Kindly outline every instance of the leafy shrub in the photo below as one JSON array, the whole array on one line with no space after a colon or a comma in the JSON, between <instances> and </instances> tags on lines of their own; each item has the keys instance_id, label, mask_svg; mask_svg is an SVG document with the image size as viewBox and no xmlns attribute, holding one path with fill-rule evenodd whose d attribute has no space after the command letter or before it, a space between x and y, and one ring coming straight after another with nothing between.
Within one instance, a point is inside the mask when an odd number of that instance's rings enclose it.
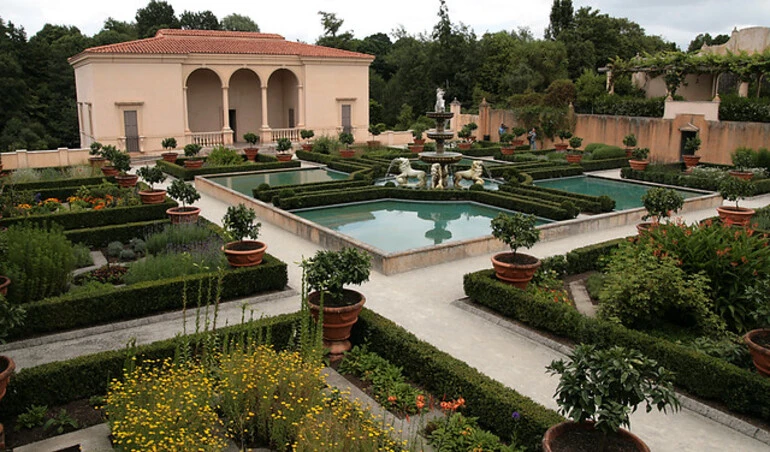
<instances>
[{"instance_id":1,"label":"leafy shrub","mask_svg":"<svg viewBox=\"0 0 770 452\"><path fill-rule=\"evenodd\" d=\"M340 149L341 145L340 141L334 138L327 136L320 136L313 141L312 151L323 154L330 154L336 152Z\"/></svg>"},{"instance_id":2,"label":"leafy shrub","mask_svg":"<svg viewBox=\"0 0 770 452\"><path fill-rule=\"evenodd\" d=\"M81 268L91 266L94 262L89 247L81 243L76 243L78 244L73 245L73 255L75 263L74 262L75 268Z\"/></svg>"},{"instance_id":3,"label":"leafy shrub","mask_svg":"<svg viewBox=\"0 0 770 452\"><path fill-rule=\"evenodd\" d=\"M206 159L207 166L231 166L240 165L244 163L242 156L235 150L222 145L213 148Z\"/></svg>"},{"instance_id":4,"label":"leafy shrub","mask_svg":"<svg viewBox=\"0 0 770 452\"><path fill-rule=\"evenodd\" d=\"M136 259L136 253L131 249L123 249L119 254L119 259L122 261L130 261Z\"/></svg>"},{"instance_id":5,"label":"leafy shrub","mask_svg":"<svg viewBox=\"0 0 770 452\"><path fill-rule=\"evenodd\" d=\"M203 243L209 242L216 234L210 229L200 225L194 224L186 224L166 225L162 231L150 235L146 237L146 248L148 253L154 255L184 248L194 248Z\"/></svg>"},{"instance_id":6,"label":"leafy shrub","mask_svg":"<svg viewBox=\"0 0 770 452\"><path fill-rule=\"evenodd\" d=\"M719 119L723 121L762 122L770 122L770 104L767 100L745 97L747 98L732 95L722 97L719 107Z\"/></svg>"},{"instance_id":7,"label":"leafy shrub","mask_svg":"<svg viewBox=\"0 0 770 452\"><path fill-rule=\"evenodd\" d=\"M151 281L213 271L219 268L227 268L227 261L225 256L220 250L218 245L211 241L208 245L189 252L161 254L149 256L142 260L131 264L124 278L126 284L134 284L144 281Z\"/></svg>"},{"instance_id":8,"label":"leafy shrub","mask_svg":"<svg viewBox=\"0 0 770 452\"><path fill-rule=\"evenodd\" d=\"M598 301L600 292L604 286L605 280L605 276L601 273L592 273L585 281L585 286L588 293L591 298Z\"/></svg>"},{"instance_id":9,"label":"leafy shrub","mask_svg":"<svg viewBox=\"0 0 770 452\"><path fill-rule=\"evenodd\" d=\"M617 146L605 145L600 146L592 151L592 159L597 160L617 158L625 157L626 155L625 150ZM586 152L588 152L588 147L585 148Z\"/></svg>"},{"instance_id":10,"label":"leafy shrub","mask_svg":"<svg viewBox=\"0 0 770 452\"><path fill-rule=\"evenodd\" d=\"M129 241L128 245L136 254L143 255L146 253L146 245L145 241L139 238L134 238Z\"/></svg>"},{"instance_id":11,"label":"leafy shrub","mask_svg":"<svg viewBox=\"0 0 770 452\"><path fill-rule=\"evenodd\" d=\"M37 427L43 426L45 422L48 409L48 407L44 405L35 405L33 404L23 413L18 416L15 423L14 430L19 432L22 428L31 429Z\"/></svg>"},{"instance_id":12,"label":"leafy shrub","mask_svg":"<svg viewBox=\"0 0 770 452\"><path fill-rule=\"evenodd\" d=\"M569 103L574 102L576 98L576 89L574 83L568 79L559 79L554 81L546 88L545 96L542 104L553 107L567 107Z\"/></svg>"},{"instance_id":13,"label":"leafy shrub","mask_svg":"<svg viewBox=\"0 0 770 452\"><path fill-rule=\"evenodd\" d=\"M619 116L662 117L664 112L664 97L648 99L633 97L610 95L603 95L594 101L592 110L585 111L578 109L577 112Z\"/></svg>"},{"instance_id":14,"label":"leafy shrub","mask_svg":"<svg viewBox=\"0 0 770 452\"><path fill-rule=\"evenodd\" d=\"M71 273L75 267L75 259L72 245L66 238L61 227L55 224L50 227L25 224L23 225L12 225L5 233L7 248L5 261L0 263L3 273L13 281L8 293L8 300L13 303L26 303L57 295L66 291L71 278Z\"/></svg>"},{"instance_id":15,"label":"leafy shrub","mask_svg":"<svg viewBox=\"0 0 770 452\"><path fill-rule=\"evenodd\" d=\"M119 257L121 252L123 251L124 247L123 243L117 241L113 241L108 244L106 252L108 257L115 258Z\"/></svg>"},{"instance_id":16,"label":"leafy shrub","mask_svg":"<svg viewBox=\"0 0 770 452\"><path fill-rule=\"evenodd\" d=\"M584 151L587 153L592 153L599 148L607 146L606 144L602 143L590 143L585 146Z\"/></svg>"},{"instance_id":17,"label":"leafy shrub","mask_svg":"<svg viewBox=\"0 0 770 452\"><path fill-rule=\"evenodd\" d=\"M26 318L26 310L20 305L10 303L4 295L0 294L0 343L5 343L6 338L11 330L23 326Z\"/></svg>"},{"instance_id":18,"label":"leafy shrub","mask_svg":"<svg viewBox=\"0 0 770 452\"><path fill-rule=\"evenodd\" d=\"M83 285L73 285L68 292L68 295L73 296L84 296L89 295L104 294L115 289L115 285L96 281L87 281L83 280Z\"/></svg>"},{"instance_id":19,"label":"leafy shrub","mask_svg":"<svg viewBox=\"0 0 770 452\"><path fill-rule=\"evenodd\" d=\"M487 451L492 452L515 452L519 450L514 443L511 447L504 445L497 436L479 427L478 418L465 416L461 413L455 412L433 421L428 425L429 435L429 442L434 449L445 452Z\"/></svg>"}]
</instances>

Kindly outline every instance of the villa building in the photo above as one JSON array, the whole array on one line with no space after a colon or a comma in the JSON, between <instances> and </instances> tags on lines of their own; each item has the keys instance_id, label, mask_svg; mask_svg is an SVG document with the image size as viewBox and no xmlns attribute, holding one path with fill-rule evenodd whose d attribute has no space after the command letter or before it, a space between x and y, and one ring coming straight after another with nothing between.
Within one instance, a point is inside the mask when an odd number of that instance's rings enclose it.
<instances>
[{"instance_id":1,"label":"villa building","mask_svg":"<svg viewBox=\"0 0 770 452\"><path fill-rule=\"evenodd\" d=\"M277 34L219 31L164 29L151 38L90 48L68 59L75 72L81 147L88 147L94 140L134 152L159 151L163 137L175 137L180 145L196 143L206 146L241 142L245 133L254 132L264 144L283 138L299 141L299 129L313 129L316 135L335 135L342 131L352 132L357 141L365 141L369 121L368 68L375 57L371 55L289 41Z\"/></svg>"}]
</instances>

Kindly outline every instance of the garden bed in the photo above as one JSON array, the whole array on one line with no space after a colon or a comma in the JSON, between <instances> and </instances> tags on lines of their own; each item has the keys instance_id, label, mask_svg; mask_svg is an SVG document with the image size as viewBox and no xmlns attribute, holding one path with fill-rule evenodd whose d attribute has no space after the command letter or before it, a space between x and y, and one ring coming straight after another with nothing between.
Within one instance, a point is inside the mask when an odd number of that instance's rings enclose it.
<instances>
[{"instance_id":1,"label":"garden bed","mask_svg":"<svg viewBox=\"0 0 770 452\"><path fill-rule=\"evenodd\" d=\"M292 168L297 168L301 166L301 162L294 160L287 162L279 162L275 157L266 155L258 154L256 163L244 161L244 163L239 165L215 166L205 166L195 169L185 168L184 165L185 158L179 158L176 163L172 163L161 160L156 161L157 166L161 168L164 172L173 176L178 179L189 181L200 175L211 175L218 174L248 172L273 169Z\"/></svg>"}]
</instances>

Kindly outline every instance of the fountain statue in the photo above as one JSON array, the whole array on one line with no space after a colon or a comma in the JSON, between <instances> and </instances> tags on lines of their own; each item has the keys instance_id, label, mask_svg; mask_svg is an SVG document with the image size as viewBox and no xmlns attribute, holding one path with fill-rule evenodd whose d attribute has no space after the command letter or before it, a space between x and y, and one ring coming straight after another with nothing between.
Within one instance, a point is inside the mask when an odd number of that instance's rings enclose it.
<instances>
[{"instance_id":1,"label":"fountain statue","mask_svg":"<svg viewBox=\"0 0 770 452\"><path fill-rule=\"evenodd\" d=\"M423 189L426 185L426 175L424 171L419 170L415 170L411 167L411 163L408 158L401 157L394 159L393 163L395 163L399 166L400 174L395 178L399 186L406 186L409 177L415 177L419 180L417 187Z\"/></svg>"},{"instance_id":2,"label":"fountain statue","mask_svg":"<svg viewBox=\"0 0 770 452\"><path fill-rule=\"evenodd\" d=\"M436 142L436 152L423 152L419 154L420 160L431 165L432 184L430 188L441 189L447 187L447 178L449 174L449 165L459 162L462 158L462 154L454 152L445 152L444 147L444 141L454 138L454 133L450 131L445 131L445 122L453 117L453 112L445 112L444 90L437 87L436 94L436 98L435 111L426 113L426 116L436 121L436 129L427 132L427 136Z\"/></svg>"},{"instance_id":3,"label":"fountain statue","mask_svg":"<svg viewBox=\"0 0 770 452\"><path fill-rule=\"evenodd\" d=\"M482 177L484 169L483 163L477 160L472 163L470 170L463 171L459 171L454 173L453 178L454 184L454 188L459 188L461 180L465 179L473 181L473 183L483 186L484 185L484 181Z\"/></svg>"}]
</instances>

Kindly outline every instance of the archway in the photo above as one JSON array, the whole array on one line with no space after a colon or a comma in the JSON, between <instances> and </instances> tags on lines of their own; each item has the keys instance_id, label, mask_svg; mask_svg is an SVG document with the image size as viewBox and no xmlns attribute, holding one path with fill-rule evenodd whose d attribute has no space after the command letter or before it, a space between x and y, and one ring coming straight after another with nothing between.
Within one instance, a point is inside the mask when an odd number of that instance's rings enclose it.
<instances>
[{"instance_id":1,"label":"archway","mask_svg":"<svg viewBox=\"0 0 770 452\"><path fill-rule=\"evenodd\" d=\"M187 104L188 124L191 132L196 133L221 131L223 127L223 114L222 83L217 73L209 69L201 68L194 71L188 76L186 84L187 90Z\"/></svg>"},{"instance_id":2,"label":"archway","mask_svg":"<svg viewBox=\"0 0 770 452\"><path fill-rule=\"evenodd\" d=\"M268 81L268 123L272 129L295 128L299 121L298 88L299 82L295 74L289 70L285 69L279 69L272 73Z\"/></svg>"},{"instance_id":3,"label":"archway","mask_svg":"<svg viewBox=\"0 0 770 452\"><path fill-rule=\"evenodd\" d=\"M239 69L230 76L229 87L229 110L230 128L234 131L233 136L234 142L238 142L243 141L243 135L250 132L258 134L262 123L261 103L262 101L261 82L257 74L248 69Z\"/></svg>"}]
</instances>

